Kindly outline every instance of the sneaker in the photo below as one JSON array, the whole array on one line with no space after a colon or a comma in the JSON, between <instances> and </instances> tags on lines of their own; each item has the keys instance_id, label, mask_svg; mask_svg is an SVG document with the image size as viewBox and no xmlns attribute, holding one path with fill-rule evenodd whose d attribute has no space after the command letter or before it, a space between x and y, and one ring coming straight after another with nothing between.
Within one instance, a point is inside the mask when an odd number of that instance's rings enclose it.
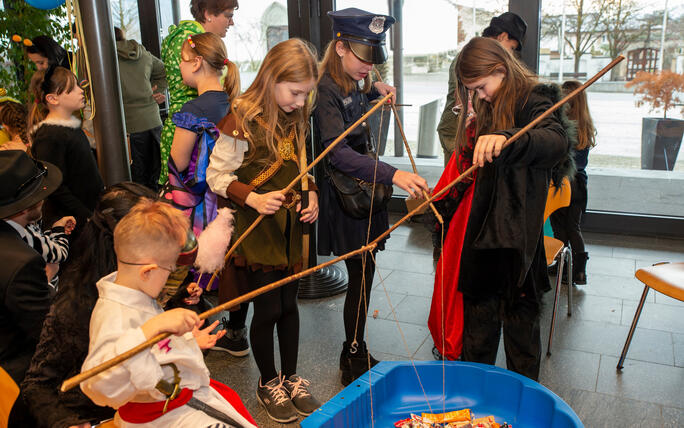
<instances>
[{"instance_id":1,"label":"sneaker","mask_svg":"<svg viewBox=\"0 0 684 428\"><path fill-rule=\"evenodd\" d=\"M225 318L222 318L223 327L226 327L226 333L222 338L218 339L212 350L216 350L226 352L236 357L243 357L249 355L250 348L247 339L247 329L246 327L239 329L233 329L227 328L227 322Z\"/></svg>"},{"instance_id":2,"label":"sneaker","mask_svg":"<svg viewBox=\"0 0 684 428\"><path fill-rule=\"evenodd\" d=\"M444 359L440 352L436 346L433 346L432 350L432 354L434 359L440 361Z\"/></svg>"},{"instance_id":3,"label":"sneaker","mask_svg":"<svg viewBox=\"0 0 684 428\"><path fill-rule=\"evenodd\" d=\"M268 416L275 421L281 423L288 423L297 420L298 416L297 411L290 398L290 394L283 384L283 377L280 375L262 386L260 378L256 394L257 399L264 408Z\"/></svg>"},{"instance_id":4,"label":"sneaker","mask_svg":"<svg viewBox=\"0 0 684 428\"><path fill-rule=\"evenodd\" d=\"M289 377L289 379L284 380L283 384L285 388L289 393L290 398L297 412L304 416L308 416L321 406L321 403L309 392L308 387L311 383L307 380L295 374Z\"/></svg>"}]
</instances>

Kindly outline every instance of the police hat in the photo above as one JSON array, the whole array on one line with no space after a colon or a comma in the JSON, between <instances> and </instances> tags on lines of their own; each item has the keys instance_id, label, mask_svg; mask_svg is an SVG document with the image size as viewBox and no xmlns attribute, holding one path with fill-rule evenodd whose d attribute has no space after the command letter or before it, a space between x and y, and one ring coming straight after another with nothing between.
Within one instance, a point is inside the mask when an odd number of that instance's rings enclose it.
<instances>
[{"instance_id":1,"label":"police hat","mask_svg":"<svg viewBox=\"0 0 684 428\"><path fill-rule=\"evenodd\" d=\"M357 8L349 8L327 13L333 21L334 40L348 40L352 52L361 60L369 63L378 64L384 63L387 59L387 53L385 45L385 33L396 20L391 16L374 14Z\"/></svg>"},{"instance_id":2,"label":"police hat","mask_svg":"<svg viewBox=\"0 0 684 428\"><path fill-rule=\"evenodd\" d=\"M510 38L516 40L518 43L517 52L522 49L524 39L527 28L526 22L517 14L510 12L506 12L498 16L492 18L489 25L489 29L493 30L497 33L506 32Z\"/></svg>"}]
</instances>

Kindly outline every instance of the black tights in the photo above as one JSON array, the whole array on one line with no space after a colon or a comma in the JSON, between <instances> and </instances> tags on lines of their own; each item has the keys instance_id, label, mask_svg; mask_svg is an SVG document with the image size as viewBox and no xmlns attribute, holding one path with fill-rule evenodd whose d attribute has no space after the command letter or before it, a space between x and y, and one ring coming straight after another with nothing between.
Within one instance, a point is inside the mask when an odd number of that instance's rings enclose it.
<instances>
[{"instance_id":1,"label":"black tights","mask_svg":"<svg viewBox=\"0 0 684 428\"><path fill-rule=\"evenodd\" d=\"M365 303L361 292L362 290L363 269L361 256L345 260L349 278L345 301L343 314L346 340L349 345L356 339L359 344L364 340L364 335L368 308L375 270L375 264L371 256L367 254L365 269ZM361 313L357 315L359 309ZM361 305L358 304L361 299Z\"/></svg>"},{"instance_id":2,"label":"black tights","mask_svg":"<svg viewBox=\"0 0 684 428\"><path fill-rule=\"evenodd\" d=\"M299 333L299 319L297 301L298 281L297 281L256 297L253 301L254 305L254 311L250 329L250 340L253 354L259 370L263 384L277 377L274 359L274 340L273 329L277 327L282 373L286 378L296 373L297 365ZM259 270L248 272L249 285L253 290L288 276L288 271L273 270L268 272Z\"/></svg>"}]
</instances>

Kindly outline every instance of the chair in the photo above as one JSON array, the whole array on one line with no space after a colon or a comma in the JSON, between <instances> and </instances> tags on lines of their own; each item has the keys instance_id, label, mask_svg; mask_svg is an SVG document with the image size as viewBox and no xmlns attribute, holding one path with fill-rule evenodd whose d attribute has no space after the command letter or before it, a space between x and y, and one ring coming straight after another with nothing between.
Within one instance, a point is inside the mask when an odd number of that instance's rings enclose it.
<instances>
[{"instance_id":1,"label":"chair","mask_svg":"<svg viewBox=\"0 0 684 428\"><path fill-rule=\"evenodd\" d=\"M552 237L544 236L544 244L547 264L550 268L557 260L558 266L552 316L547 349L547 355L551 355L551 350L560 291L562 278L563 268L566 267L568 279L568 305L567 314L571 317L572 297L572 253L569 247L565 245L562 241ZM571 197L571 187L568 179L564 178L559 190L553 184L550 186L544 213L544 223L552 213L558 209L569 206Z\"/></svg>"},{"instance_id":2,"label":"chair","mask_svg":"<svg viewBox=\"0 0 684 428\"><path fill-rule=\"evenodd\" d=\"M635 313L627 338L617 365L617 370L622 370L624 361L645 302L650 289L652 289L673 298L684 301L684 263L673 263L665 262L655 264L651 266L637 270L635 277L645 285L643 292Z\"/></svg>"},{"instance_id":3,"label":"chair","mask_svg":"<svg viewBox=\"0 0 684 428\"><path fill-rule=\"evenodd\" d=\"M0 367L0 428L7 428L10 413L15 402L19 395L19 388L14 381L5 370Z\"/></svg>"}]
</instances>

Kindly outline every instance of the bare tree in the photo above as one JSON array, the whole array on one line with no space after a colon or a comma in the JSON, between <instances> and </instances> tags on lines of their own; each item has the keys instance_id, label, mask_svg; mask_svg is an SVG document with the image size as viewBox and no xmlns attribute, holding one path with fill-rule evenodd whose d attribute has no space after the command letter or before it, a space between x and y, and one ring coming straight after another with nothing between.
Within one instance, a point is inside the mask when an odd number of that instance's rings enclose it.
<instances>
[{"instance_id":1,"label":"bare tree","mask_svg":"<svg viewBox=\"0 0 684 428\"><path fill-rule=\"evenodd\" d=\"M590 52L596 41L604 35L605 31L602 22L606 9L606 4L612 0L570 0L571 13L566 15L566 23L565 42L569 48L567 51L571 52L574 58L574 73L579 73L579 68L580 60L583 55ZM560 30L562 18L558 15L545 15L543 19L542 28L542 37L558 37L560 40Z\"/></svg>"},{"instance_id":2,"label":"bare tree","mask_svg":"<svg viewBox=\"0 0 684 428\"><path fill-rule=\"evenodd\" d=\"M138 15L137 4L129 1L131 0L113 0L111 4L113 24L118 27L123 31L127 38L132 38L133 33L138 32Z\"/></svg>"},{"instance_id":3,"label":"bare tree","mask_svg":"<svg viewBox=\"0 0 684 428\"><path fill-rule=\"evenodd\" d=\"M641 33L639 23L636 16L639 11L635 0L608 0L606 3L606 8L601 21L608 44L608 51L611 58L614 58L623 53L626 48L637 40ZM611 80L617 80L619 69L616 67L611 70Z\"/></svg>"}]
</instances>

